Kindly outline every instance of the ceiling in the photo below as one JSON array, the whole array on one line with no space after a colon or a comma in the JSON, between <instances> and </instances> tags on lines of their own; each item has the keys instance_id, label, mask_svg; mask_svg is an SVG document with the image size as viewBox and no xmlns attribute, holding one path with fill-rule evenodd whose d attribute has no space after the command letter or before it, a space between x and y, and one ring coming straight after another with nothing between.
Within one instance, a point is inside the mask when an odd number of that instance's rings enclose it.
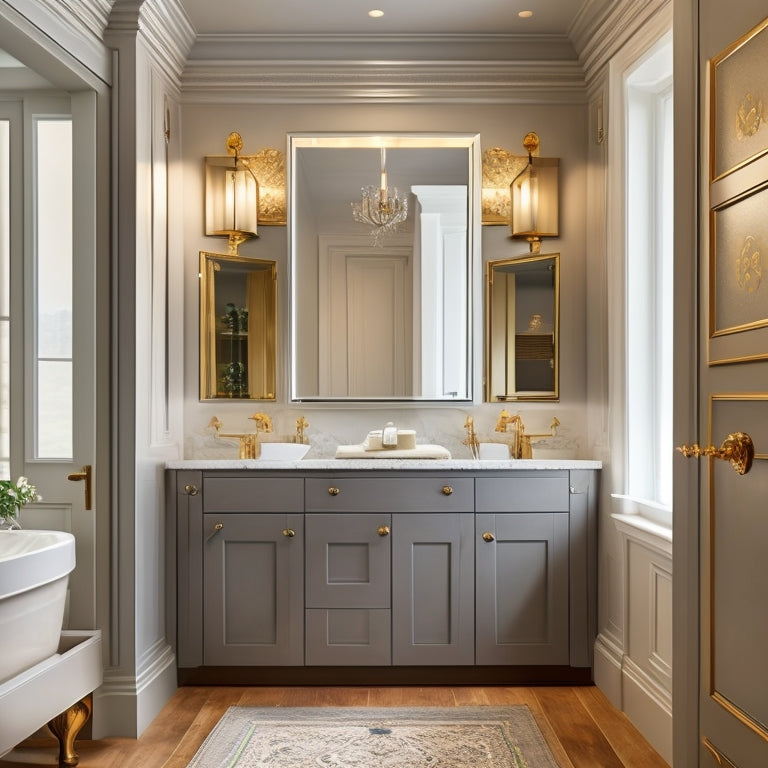
<instances>
[{"instance_id":1,"label":"ceiling","mask_svg":"<svg viewBox=\"0 0 768 768\"><path fill-rule=\"evenodd\" d=\"M567 35L578 12L585 0L415 0L282 0L268 3L263 0L180 0L198 35L223 33L316 35L321 34L361 35L430 34L543 34ZM381 9L385 14L379 18L369 18L368 11L372 9ZM529 18L518 17L521 11L533 12Z\"/></svg>"}]
</instances>

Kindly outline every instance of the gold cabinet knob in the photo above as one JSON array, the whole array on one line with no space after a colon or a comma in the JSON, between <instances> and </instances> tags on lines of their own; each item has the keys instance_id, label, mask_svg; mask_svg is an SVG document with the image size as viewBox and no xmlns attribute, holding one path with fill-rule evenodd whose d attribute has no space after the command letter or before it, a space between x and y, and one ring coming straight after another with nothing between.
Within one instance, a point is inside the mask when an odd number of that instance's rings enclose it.
<instances>
[{"instance_id":1,"label":"gold cabinet knob","mask_svg":"<svg viewBox=\"0 0 768 768\"><path fill-rule=\"evenodd\" d=\"M447 485L442 487L442 493L447 496L453 494L453 490L452 486Z\"/></svg>"},{"instance_id":2,"label":"gold cabinet knob","mask_svg":"<svg viewBox=\"0 0 768 768\"><path fill-rule=\"evenodd\" d=\"M698 458L705 456L729 461L734 471L741 475L748 473L752 465L755 452L752 438L745 432L736 432L728 435L719 448L711 445L703 448L696 444L678 446L677 451L687 458L691 457Z\"/></svg>"},{"instance_id":3,"label":"gold cabinet knob","mask_svg":"<svg viewBox=\"0 0 768 768\"><path fill-rule=\"evenodd\" d=\"M337 487L331 487L328 489L328 493L333 496L336 496L340 494L340 489Z\"/></svg>"},{"instance_id":4,"label":"gold cabinet knob","mask_svg":"<svg viewBox=\"0 0 768 768\"><path fill-rule=\"evenodd\" d=\"M483 540L488 543L495 541L495 537L492 532L485 531L482 535Z\"/></svg>"},{"instance_id":5,"label":"gold cabinet knob","mask_svg":"<svg viewBox=\"0 0 768 768\"><path fill-rule=\"evenodd\" d=\"M198 495L199 491L197 487L191 484L184 485L184 490L187 495L194 496Z\"/></svg>"},{"instance_id":6,"label":"gold cabinet knob","mask_svg":"<svg viewBox=\"0 0 768 768\"><path fill-rule=\"evenodd\" d=\"M390 534L390 530L389 526L384 525L377 527L377 534L382 537L388 536Z\"/></svg>"},{"instance_id":7,"label":"gold cabinet knob","mask_svg":"<svg viewBox=\"0 0 768 768\"><path fill-rule=\"evenodd\" d=\"M214 537L223 529L224 525L222 522L217 522L214 526L212 531L206 538L206 542L210 541Z\"/></svg>"},{"instance_id":8,"label":"gold cabinet knob","mask_svg":"<svg viewBox=\"0 0 768 768\"><path fill-rule=\"evenodd\" d=\"M295 530L294 530L290 528L285 528L287 529L283 529L282 533L284 537L289 538L293 538L296 534Z\"/></svg>"}]
</instances>

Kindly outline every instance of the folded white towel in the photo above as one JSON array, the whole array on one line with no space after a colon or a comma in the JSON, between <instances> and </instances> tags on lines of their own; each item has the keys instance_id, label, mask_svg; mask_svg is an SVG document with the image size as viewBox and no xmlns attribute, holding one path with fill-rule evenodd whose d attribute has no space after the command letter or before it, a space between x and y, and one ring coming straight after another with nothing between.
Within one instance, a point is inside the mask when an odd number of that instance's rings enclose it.
<instances>
[{"instance_id":1,"label":"folded white towel","mask_svg":"<svg viewBox=\"0 0 768 768\"><path fill-rule=\"evenodd\" d=\"M421 444L414 447L401 450L397 448L393 449L383 449L375 450L367 449L362 445L338 445L335 456L339 459L372 459L376 458L391 459L397 458L410 459L451 459L451 454L447 449L441 446L435 445Z\"/></svg>"}]
</instances>

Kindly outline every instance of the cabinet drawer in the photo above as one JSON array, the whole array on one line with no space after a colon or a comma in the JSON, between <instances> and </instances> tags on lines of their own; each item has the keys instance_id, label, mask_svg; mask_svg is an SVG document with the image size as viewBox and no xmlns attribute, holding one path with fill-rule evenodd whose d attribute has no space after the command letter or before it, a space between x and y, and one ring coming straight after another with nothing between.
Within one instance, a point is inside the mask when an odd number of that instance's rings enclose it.
<instances>
[{"instance_id":1,"label":"cabinet drawer","mask_svg":"<svg viewBox=\"0 0 768 768\"><path fill-rule=\"evenodd\" d=\"M203 483L204 492L203 501L203 509L205 513L226 512L303 512L304 483L303 478L229 477L205 477Z\"/></svg>"},{"instance_id":2,"label":"cabinet drawer","mask_svg":"<svg viewBox=\"0 0 768 768\"><path fill-rule=\"evenodd\" d=\"M447 476L435 476L428 478L330 478L307 478L306 483L306 512L449 512L472 511L474 507L474 480L470 478L459 478Z\"/></svg>"},{"instance_id":3,"label":"cabinet drawer","mask_svg":"<svg viewBox=\"0 0 768 768\"><path fill-rule=\"evenodd\" d=\"M514 477L478 478L476 482L476 509L477 513L490 512L568 512L570 503L569 472L538 472L533 474L523 474Z\"/></svg>"}]
</instances>

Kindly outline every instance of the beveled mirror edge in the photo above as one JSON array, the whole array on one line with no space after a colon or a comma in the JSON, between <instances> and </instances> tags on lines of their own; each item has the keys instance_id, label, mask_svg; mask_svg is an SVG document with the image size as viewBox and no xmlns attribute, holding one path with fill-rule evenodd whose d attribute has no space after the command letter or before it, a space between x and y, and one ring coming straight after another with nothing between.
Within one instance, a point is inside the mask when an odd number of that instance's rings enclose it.
<instances>
[{"instance_id":1,"label":"beveled mirror edge","mask_svg":"<svg viewBox=\"0 0 768 768\"><path fill-rule=\"evenodd\" d=\"M288 403L298 403L310 407L390 407L394 404L401 408L480 405L483 401L483 337L484 333L482 243L482 155L480 133L422 132L288 132L286 157L288 241L287 275L288 283L288 352L284 357L284 378ZM298 395L295 391L296 382L294 357L296 326L294 310L295 300L295 283L293 271L293 250L296 239L295 227L296 193L294 178L297 149L310 146L327 147L380 148L393 146L466 148L468 152L469 200L468 212L469 282L468 296L471 303L468 320L467 338L471 341L468 356L470 363L467 379L470 390L469 397L454 400L379 398L328 398Z\"/></svg>"},{"instance_id":2,"label":"beveled mirror edge","mask_svg":"<svg viewBox=\"0 0 768 768\"><path fill-rule=\"evenodd\" d=\"M483 349L485 361L483 394L485 402L493 403L514 402L559 402L560 336L559 322L560 318L560 252L543 254L528 254L521 256L488 261L485 270L485 315L483 325L485 336ZM553 331L554 355L554 389L551 393L519 394L511 394L501 397L493 394L492 389L493 356L492 351L492 298L491 293L493 268L502 266L543 261L553 258L555 275L554 284Z\"/></svg>"},{"instance_id":3,"label":"beveled mirror edge","mask_svg":"<svg viewBox=\"0 0 768 768\"><path fill-rule=\"evenodd\" d=\"M215 365L211 363L212 351L215 347L216 320L215 301L215 286L214 275L221 261L261 266L265 270L270 272L271 285L263 311L271 318L272 326L267 333L265 343L268 371L268 376L273 382L271 397L231 398L232 402L261 401L275 401L277 397L277 263L273 260L236 256L208 251L199 251L199 328L200 332L199 355L199 401L204 402L221 402L230 399L224 396L210 394L216 391L215 372Z\"/></svg>"}]
</instances>

